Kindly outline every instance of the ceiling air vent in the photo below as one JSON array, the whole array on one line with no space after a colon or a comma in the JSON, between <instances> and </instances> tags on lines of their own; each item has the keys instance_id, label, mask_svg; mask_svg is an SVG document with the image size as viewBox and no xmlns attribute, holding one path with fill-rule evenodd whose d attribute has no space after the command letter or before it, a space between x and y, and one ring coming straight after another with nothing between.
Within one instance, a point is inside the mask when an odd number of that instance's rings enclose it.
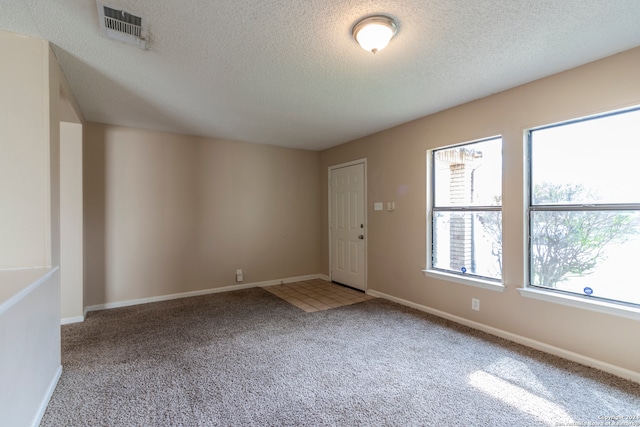
<instances>
[{"instance_id":1,"label":"ceiling air vent","mask_svg":"<svg viewBox=\"0 0 640 427\"><path fill-rule=\"evenodd\" d=\"M106 37L136 46L142 49L146 49L146 39L147 35L146 26L146 19L135 15L127 11L114 8L97 1L97 6L100 29L101 34Z\"/></svg>"}]
</instances>

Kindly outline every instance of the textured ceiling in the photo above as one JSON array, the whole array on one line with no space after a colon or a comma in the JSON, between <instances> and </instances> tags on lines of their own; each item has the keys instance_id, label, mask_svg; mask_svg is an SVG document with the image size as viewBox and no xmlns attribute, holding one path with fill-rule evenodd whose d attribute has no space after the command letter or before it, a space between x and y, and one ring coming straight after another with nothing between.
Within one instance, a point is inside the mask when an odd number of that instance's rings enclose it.
<instances>
[{"instance_id":1,"label":"textured ceiling","mask_svg":"<svg viewBox=\"0 0 640 427\"><path fill-rule=\"evenodd\" d=\"M331 0L105 0L105 4L147 17L151 36L146 51L99 36L95 0L0 0L0 28L50 40L86 119L92 121L188 134L317 150L326 148L640 45L640 0ZM374 55L361 49L350 36L351 26L361 17L382 12L397 19L400 30L387 49Z\"/></svg>"}]
</instances>

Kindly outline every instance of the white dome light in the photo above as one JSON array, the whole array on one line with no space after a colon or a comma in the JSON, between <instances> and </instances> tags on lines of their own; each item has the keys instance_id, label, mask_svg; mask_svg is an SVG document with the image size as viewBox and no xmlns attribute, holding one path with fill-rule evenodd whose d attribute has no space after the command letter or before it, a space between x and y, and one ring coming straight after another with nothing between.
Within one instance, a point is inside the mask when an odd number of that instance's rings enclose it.
<instances>
[{"instance_id":1,"label":"white dome light","mask_svg":"<svg viewBox=\"0 0 640 427\"><path fill-rule=\"evenodd\" d=\"M397 24L392 18L380 15L376 15L362 19L355 24L352 30L352 34L354 38L361 46L365 50L375 53L385 48L397 32Z\"/></svg>"}]
</instances>

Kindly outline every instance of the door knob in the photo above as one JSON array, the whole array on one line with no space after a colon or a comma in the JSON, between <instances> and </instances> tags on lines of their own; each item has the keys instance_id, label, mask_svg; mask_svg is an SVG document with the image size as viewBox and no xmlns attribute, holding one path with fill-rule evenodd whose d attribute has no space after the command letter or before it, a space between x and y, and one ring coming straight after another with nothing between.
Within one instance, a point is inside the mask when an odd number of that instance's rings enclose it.
<instances>
[{"instance_id":1,"label":"door knob","mask_svg":"<svg viewBox=\"0 0 640 427\"><path fill-rule=\"evenodd\" d=\"M364 239L364 235L359 235L358 238L362 240Z\"/></svg>"}]
</instances>

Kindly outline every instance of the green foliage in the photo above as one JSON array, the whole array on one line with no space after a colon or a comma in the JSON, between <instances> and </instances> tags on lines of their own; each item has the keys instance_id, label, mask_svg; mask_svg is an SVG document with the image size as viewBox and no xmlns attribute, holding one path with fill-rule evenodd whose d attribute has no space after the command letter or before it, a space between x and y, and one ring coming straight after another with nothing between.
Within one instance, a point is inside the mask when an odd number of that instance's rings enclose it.
<instances>
[{"instance_id":1,"label":"green foliage","mask_svg":"<svg viewBox=\"0 0 640 427\"><path fill-rule=\"evenodd\" d=\"M599 262L605 259L604 249L609 242L623 242L631 235L637 233L637 225L633 223L633 215L617 211L571 211L555 210L553 211L533 211L531 219L531 260L532 284L547 287L555 287L558 283L571 277L582 276L591 272ZM533 198L536 204L556 205L561 204L583 203L596 199L592 193L581 185L559 185L545 183L535 186ZM486 233L501 243L493 247L494 255L502 256L501 224L487 216L482 216L481 220Z\"/></svg>"},{"instance_id":2,"label":"green foliage","mask_svg":"<svg viewBox=\"0 0 640 427\"><path fill-rule=\"evenodd\" d=\"M623 242L633 228L632 215L615 211L535 211L531 219L531 234L532 284L547 287L554 287L560 282L574 276L582 276L589 273L596 267L597 263L605 258L603 251L607 244L614 241ZM534 199L537 204L566 204L595 200L593 194L581 185L557 185L544 183L534 188Z\"/></svg>"}]
</instances>

